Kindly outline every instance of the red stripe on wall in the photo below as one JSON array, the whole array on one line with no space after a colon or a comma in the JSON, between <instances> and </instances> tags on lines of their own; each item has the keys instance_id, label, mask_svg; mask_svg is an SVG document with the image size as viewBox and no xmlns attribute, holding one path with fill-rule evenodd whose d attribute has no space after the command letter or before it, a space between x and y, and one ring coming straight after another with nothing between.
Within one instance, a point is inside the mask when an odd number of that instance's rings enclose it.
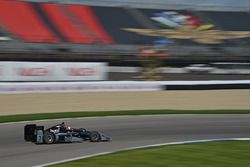
<instances>
[{"instance_id":1,"label":"red stripe on wall","mask_svg":"<svg viewBox=\"0 0 250 167\"><path fill-rule=\"evenodd\" d=\"M43 9L50 19L54 24L59 31L71 42L74 43L87 43L87 44L91 43L95 43L95 40L90 37L80 29L77 26L70 18L70 16L65 14L65 13L62 6L61 8L59 4L55 4L43 3L45 4L41 4L42 9Z\"/></svg>"},{"instance_id":2,"label":"red stripe on wall","mask_svg":"<svg viewBox=\"0 0 250 167\"><path fill-rule=\"evenodd\" d=\"M114 43L114 41L111 36L107 33L106 32L96 16L93 12L91 8L92 7L81 5L66 5L65 7L73 13L81 24L83 24L86 29L88 29L84 31L87 31L94 35L98 40L99 41L103 43L110 44Z\"/></svg>"},{"instance_id":3,"label":"red stripe on wall","mask_svg":"<svg viewBox=\"0 0 250 167\"><path fill-rule=\"evenodd\" d=\"M32 7L31 3L16 1L9 1L4 0L0 1L0 22L6 29L14 34L18 37L24 40L31 42L59 42L59 40L42 21L39 16Z\"/></svg>"}]
</instances>

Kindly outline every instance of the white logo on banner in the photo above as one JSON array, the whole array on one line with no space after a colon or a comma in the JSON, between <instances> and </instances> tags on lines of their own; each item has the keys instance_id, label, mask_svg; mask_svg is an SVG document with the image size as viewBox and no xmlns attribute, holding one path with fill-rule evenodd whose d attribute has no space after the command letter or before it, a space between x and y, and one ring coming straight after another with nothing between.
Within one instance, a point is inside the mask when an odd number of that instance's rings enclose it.
<instances>
[{"instance_id":1,"label":"white logo on banner","mask_svg":"<svg viewBox=\"0 0 250 167\"><path fill-rule=\"evenodd\" d=\"M95 76L97 74L97 70L94 68L65 68L66 75L71 76Z\"/></svg>"},{"instance_id":2,"label":"white logo on banner","mask_svg":"<svg viewBox=\"0 0 250 167\"><path fill-rule=\"evenodd\" d=\"M17 68L16 70L16 74L19 76L48 76L52 74L51 70L49 68L43 67L45 68Z\"/></svg>"},{"instance_id":3,"label":"white logo on banner","mask_svg":"<svg viewBox=\"0 0 250 167\"><path fill-rule=\"evenodd\" d=\"M0 62L0 71L1 81L84 81L88 80L92 81L107 80L107 63L63 63L31 62Z\"/></svg>"}]
</instances>

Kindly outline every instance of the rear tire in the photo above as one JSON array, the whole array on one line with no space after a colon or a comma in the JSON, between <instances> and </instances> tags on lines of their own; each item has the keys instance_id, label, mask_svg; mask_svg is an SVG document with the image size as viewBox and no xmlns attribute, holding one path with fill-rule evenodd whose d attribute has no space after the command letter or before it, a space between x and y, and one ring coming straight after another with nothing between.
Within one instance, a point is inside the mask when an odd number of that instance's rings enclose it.
<instances>
[{"instance_id":1,"label":"rear tire","mask_svg":"<svg viewBox=\"0 0 250 167\"><path fill-rule=\"evenodd\" d=\"M90 141L93 142L100 142L101 140L101 136L97 131L94 131L90 132Z\"/></svg>"},{"instance_id":2,"label":"rear tire","mask_svg":"<svg viewBox=\"0 0 250 167\"><path fill-rule=\"evenodd\" d=\"M34 134L37 126L35 125L37 124L27 124L26 126L25 124L24 131L24 137L25 141L30 141L34 142L35 140L35 135Z\"/></svg>"},{"instance_id":3,"label":"rear tire","mask_svg":"<svg viewBox=\"0 0 250 167\"><path fill-rule=\"evenodd\" d=\"M53 133L46 131L45 130L43 139L45 144L53 144L55 141L55 135Z\"/></svg>"}]
</instances>

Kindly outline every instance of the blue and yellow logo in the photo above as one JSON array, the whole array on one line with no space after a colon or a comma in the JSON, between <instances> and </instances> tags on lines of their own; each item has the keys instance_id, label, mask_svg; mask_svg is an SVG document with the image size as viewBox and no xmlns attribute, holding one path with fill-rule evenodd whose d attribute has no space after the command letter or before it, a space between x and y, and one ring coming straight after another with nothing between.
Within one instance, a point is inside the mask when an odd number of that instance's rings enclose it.
<instances>
[{"instance_id":1,"label":"blue and yellow logo","mask_svg":"<svg viewBox=\"0 0 250 167\"><path fill-rule=\"evenodd\" d=\"M123 30L139 34L141 35L159 37L163 37L167 39L184 39L191 40L198 43L205 44L220 44L224 42L224 40L231 39L247 38L250 37L250 31L225 31L216 29L214 24L204 24L197 18L191 15L184 15L176 12L170 11L165 11L167 12L156 13L149 19L153 20L157 24L159 28L151 29L126 28L123 28Z\"/></svg>"}]
</instances>

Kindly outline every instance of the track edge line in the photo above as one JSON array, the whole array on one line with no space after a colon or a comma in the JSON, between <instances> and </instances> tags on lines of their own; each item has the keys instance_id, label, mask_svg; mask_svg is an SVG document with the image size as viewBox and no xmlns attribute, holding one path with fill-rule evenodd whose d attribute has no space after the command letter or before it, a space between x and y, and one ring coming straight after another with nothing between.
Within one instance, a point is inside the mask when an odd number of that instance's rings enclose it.
<instances>
[{"instance_id":1,"label":"track edge line","mask_svg":"<svg viewBox=\"0 0 250 167\"><path fill-rule=\"evenodd\" d=\"M114 151L106 152L104 152L82 156L77 157L63 160L59 161L56 161L39 165L33 166L34 167L45 167L51 165L53 165L61 163L73 161L77 160L84 159L97 156L104 155L105 155L122 151L125 151L137 149L148 148L161 146L176 145L186 144L197 143L211 142L228 141L246 141L250 140L250 138L222 138L218 139L211 139L193 140L186 141L174 142L163 143L147 145L142 146L132 147L127 148Z\"/></svg>"}]
</instances>

